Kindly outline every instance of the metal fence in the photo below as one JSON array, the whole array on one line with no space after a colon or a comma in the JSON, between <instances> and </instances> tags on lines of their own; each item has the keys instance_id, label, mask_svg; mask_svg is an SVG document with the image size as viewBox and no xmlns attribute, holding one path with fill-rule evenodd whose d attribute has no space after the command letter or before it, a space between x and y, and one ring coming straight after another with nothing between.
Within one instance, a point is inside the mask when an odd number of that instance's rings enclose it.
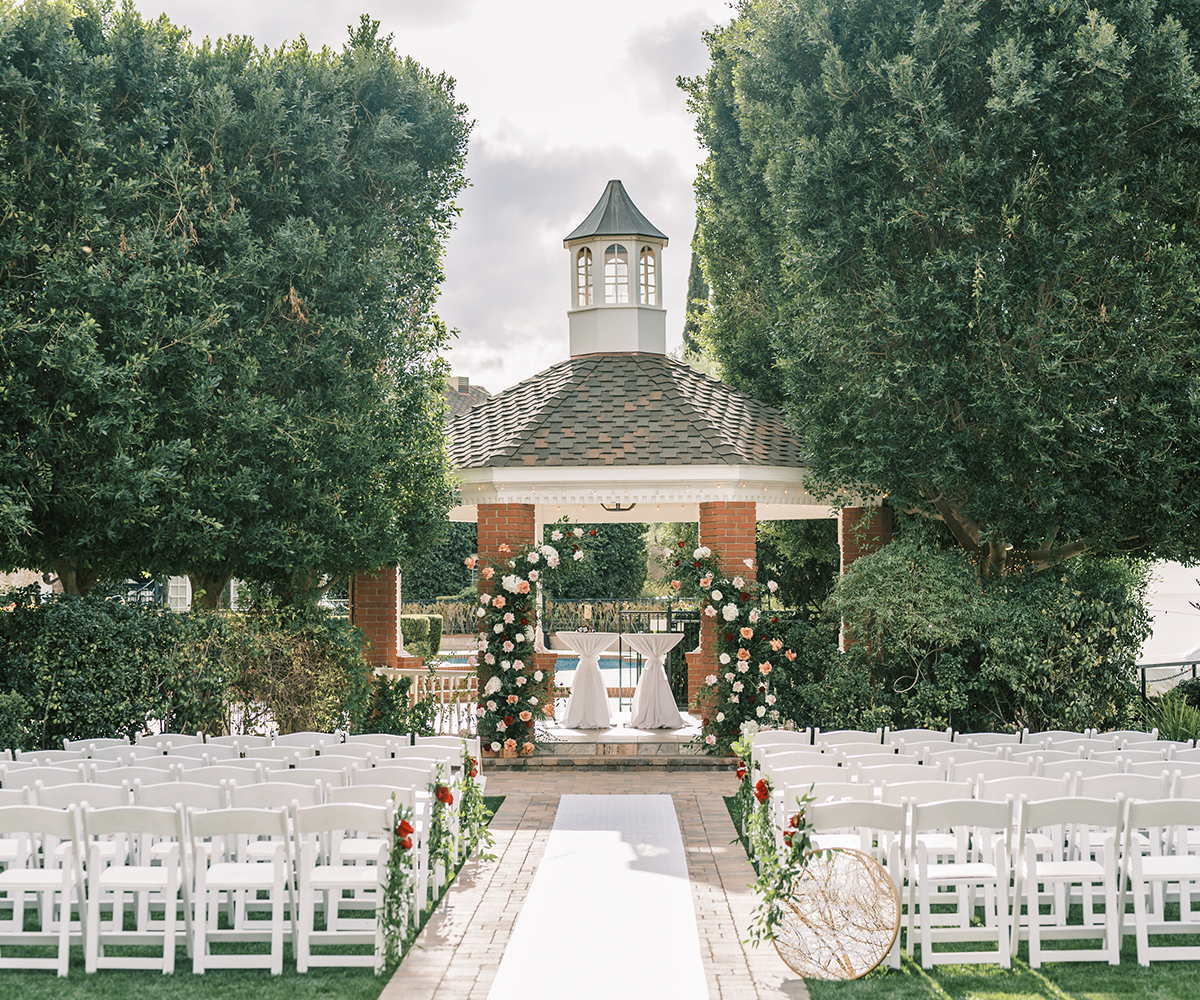
<instances>
[{"instance_id":1,"label":"metal fence","mask_svg":"<svg viewBox=\"0 0 1200 1000\"><path fill-rule=\"evenodd\" d=\"M1148 688L1150 684L1161 687L1165 685L1168 690L1184 679L1193 679L1197 677L1200 666L1200 662L1194 661L1173 661L1164 663L1140 664L1136 667L1140 676L1140 683L1141 695L1144 700L1148 699ZM1151 670L1167 670L1168 674L1148 680L1147 673Z\"/></svg>"}]
</instances>

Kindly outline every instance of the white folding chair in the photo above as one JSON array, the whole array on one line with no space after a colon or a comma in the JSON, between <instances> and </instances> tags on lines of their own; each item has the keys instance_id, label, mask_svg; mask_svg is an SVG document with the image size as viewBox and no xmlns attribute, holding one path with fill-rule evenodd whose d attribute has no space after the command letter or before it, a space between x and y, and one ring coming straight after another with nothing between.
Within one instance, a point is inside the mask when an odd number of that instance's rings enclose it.
<instances>
[{"instance_id":1,"label":"white folding chair","mask_svg":"<svg viewBox=\"0 0 1200 1000\"><path fill-rule=\"evenodd\" d=\"M1089 755L1089 759L1094 760L1109 761L1120 766L1135 763L1169 762L1172 748L1165 747L1160 749L1150 750L1126 749L1097 752L1093 751ZM1155 744L1147 744L1147 746L1158 746Z\"/></svg>"},{"instance_id":2,"label":"white folding chair","mask_svg":"<svg viewBox=\"0 0 1200 1000\"><path fill-rule=\"evenodd\" d=\"M193 783L206 784L217 786L230 781L236 781L243 785L257 783L264 780L264 773L261 762L251 762L252 766L238 766L229 761L218 765L205 765L198 762L196 766L181 768L178 773L181 780Z\"/></svg>"},{"instance_id":3,"label":"white folding chair","mask_svg":"<svg viewBox=\"0 0 1200 1000\"><path fill-rule=\"evenodd\" d=\"M1032 774L1034 761L992 760L981 760L960 762L952 758L947 763L946 780L988 781L999 778L1018 777Z\"/></svg>"},{"instance_id":4,"label":"white folding chair","mask_svg":"<svg viewBox=\"0 0 1200 1000\"><path fill-rule=\"evenodd\" d=\"M290 767L295 767L302 757L306 758L315 756L315 750L298 746L288 746L272 746L252 747L244 749L244 759L261 762L265 765L268 762L281 762Z\"/></svg>"},{"instance_id":5,"label":"white folding chair","mask_svg":"<svg viewBox=\"0 0 1200 1000\"><path fill-rule=\"evenodd\" d=\"M879 784L885 781L891 783L936 780L936 771L923 765L912 763L895 763L858 768L857 781L861 784Z\"/></svg>"},{"instance_id":6,"label":"white folding chair","mask_svg":"<svg viewBox=\"0 0 1200 1000\"><path fill-rule=\"evenodd\" d=\"M308 749L315 753L316 748L319 743L323 743L328 746L341 742L341 734L310 731L275 735L274 742L275 747L287 747Z\"/></svg>"},{"instance_id":7,"label":"white folding chair","mask_svg":"<svg viewBox=\"0 0 1200 1000\"><path fill-rule=\"evenodd\" d=\"M850 741L832 742L821 739L815 745L824 752L831 754L835 753L843 758L863 754L894 753L896 748L885 748L881 742L859 741Z\"/></svg>"},{"instance_id":8,"label":"white folding chair","mask_svg":"<svg viewBox=\"0 0 1200 1000\"><path fill-rule=\"evenodd\" d=\"M1149 731L1127 730L1110 731L1106 733L1097 733L1096 735L1129 743L1152 742L1158 740L1159 730L1155 727Z\"/></svg>"},{"instance_id":9,"label":"white folding chair","mask_svg":"<svg viewBox=\"0 0 1200 1000\"><path fill-rule=\"evenodd\" d=\"M64 810L28 805L0 806L0 837L17 841L18 847L0 875L0 891L5 894L9 919L5 920L0 912L0 942L6 953L0 954L0 969L33 969L54 970L60 977L68 974L72 904L82 907L83 873L77 850L73 845L60 867L35 848L39 841L48 838L74 845L78 835L76 810L73 805ZM21 946L47 946L58 947L54 958L21 955ZM39 925L36 930L25 930L27 900L34 903ZM16 955L8 950L10 946L18 946Z\"/></svg>"},{"instance_id":10,"label":"white folding chair","mask_svg":"<svg viewBox=\"0 0 1200 1000\"><path fill-rule=\"evenodd\" d=\"M233 748L239 752L252 747L271 746L270 737L253 734L210 736L206 738L205 746L221 746Z\"/></svg>"},{"instance_id":11,"label":"white folding chair","mask_svg":"<svg viewBox=\"0 0 1200 1000\"><path fill-rule=\"evenodd\" d=\"M21 751L16 756L16 762L31 764L42 767L70 767L85 759L86 755L84 751L76 749L68 750L57 750Z\"/></svg>"},{"instance_id":12,"label":"white folding chair","mask_svg":"<svg viewBox=\"0 0 1200 1000\"><path fill-rule=\"evenodd\" d=\"M845 800L811 804L805 815L813 827L812 841L815 850L846 849L858 850L870 855L885 868L895 887L903 906L905 875L903 864L903 841L906 829L908 806L899 804ZM890 968L900 968L900 936L898 932L886 960Z\"/></svg>"},{"instance_id":13,"label":"white folding chair","mask_svg":"<svg viewBox=\"0 0 1200 1000\"><path fill-rule=\"evenodd\" d=\"M107 748L124 746L128 747L130 743L129 738L95 738L72 740L64 737L62 742L64 751L81 751L90 757L95 750Z\"/></svg>"},{"instance_id":14,"label":"white folding chair","mask_svg":"<svg viewBox=\"0 0 1200 1000\"><path fill-rule=\"evenodd\" d=\"M381 915L388 878L388 866L395 823L392 807L341 803L334 805L296 806L291 810L299 849L297 868L300 917L295 950L298 972L305 973L310 966L370 966L381 973L385 960ZM344 863L341 850L343 839L348 833L361 843L363 834L375 834L372 863ZM313 945L372 945L371 954L312 954ZM318 894L323 898L324 930L315 930L315 899ZM370 917L346 915L343 910L372 910ZM314 843L319 836L325 845L321 850ZM347 889L352 892L351 898L342 898Z\"/></svg>"},{"instance_id":15,"label":"white folding chair","mask_svg":"<svg viewBox=\"0 0 1200 1000\"><path fill-rule=\"evenodd\" d=\"M170 755L176 758L187 758L212 763L237 759L239 755L237 748L233 746L215 745L204 743L198 743L181 746L170 746Z\"/></svg>"},{"instance_id":16,"label":"white folding chair","mask_svg":"<svg viewBox=\"0 0 1200 1000\"><path fill-rule=\"evenodd\" d=\"M173 733L169 732L156 734L151 733L139 735L136 741L137 745L143 747L154 747L165 751L166 744L170 743L177 747L187 744L204 743L204 738L201 732L191 733Z\"/></svg>"},{"instance_id":17,"label":"white folding chair","mask_svg":"<svg viewBox=\"0 0 1200 1000\"><path fill-rule=\"evenodd\" d=\"M971 732L969 733L955 733L954 742L980 749L997 746L1015 746L1021 744L1021 734L1010 733Z\"/></svg>"},{"instance_id":18,"label":"white folding chair","mask_svg":"<svg viewBox=\"0 0 1200 1000\"><path fill-rule=\"evenodd\" d=\"M983 963L998 962L1002 968L1011 968L1009 900L1010 853L1013 801L993 802L961 798L939 802L912 802L910 879L914 880L919 901L922 966L928 970L936 964ZM995 940L996 950L936 952L934 942L978 942ZM982 889L983 925L976 925L979 890ZM936 843L931 837L951 837L953 846ZM942 911L952 905L953 913L932 911L936 904Z\"/></svg>"},{"instance_id":19,"label":"white folding chair","mask_svg":"<svg viewBox=\"0 0 1200 1000\"><path fill-rule=\"evenodd\" d=\"M106 768L93 767L90 776L91 783L97 784L120 785L125 784L132 788L134 782L139 781L144 785L176 781L179 777L179 773L175 767L164 769L137 766Z\"/></svg>"},{"instance_id":20,"label":"white folding chair","mask_svg":"<svg viewBox=\"0 0 1200 1000\"><path fill-rule=\"evenodd\" d=\"M100 968L159 969L165 974L173 973L175 964L176 926L183 875L180 853L183 835L183 816L179 809L124 806L115 808L83 810L83 830L88 849L88 894L84 947L86 971L90 973ZM158 957L105 955L106 945L153 945L160 942L162 951ZM113 842L125 845L114 857L104 858L98 839L115 836L122 838ZM125 893L134 896L135 930L124 931ZM153 837L170 846L159 854L160 864L153 864L148 844ZM164 909L161 923L151 919L152 896L156 896ZM111 919L105 924L101 918L101 908L111 906ZM185 903L185 932L183 937L186 942L186 899Z\"/></svg>"},{"instance_id":21,"label":"white folding chair","mask_svg":"<svg viewBox=\"0 0 1200 1000\"><path fill-rule=\"evenodd\" d=\"M73 784L86 780L87 775L81 761L79 766L75 768L33 765L21 768L15 764L7 765L0 765L0 788L13 788L32 787L39 780L46 786L61 784Z\"/></svg>"},{"instance_id":22,"label":"white folding chair","mask_svg":"<svg viewBox=\"0 0 1200 1000\"><path fill-rule=\"evenodd\" d=\"M885 727L883 733L883 743L887 745L902 742L909 746L919 744L942 742L954 742L954 733L952 727L948 727L944 730L935 730L923 728L914 728L895 730Z\"/></svg>"},{"instance_id":23,"label":"white folding chair","mask_svg":"<svg viewBox=\"0 0 1200 1000\"><path fill-rule=\"evenodd\" d=\"M1124 871L1133 897L1135 931L1139 965L1148 966L1153 959L1177 961L1200 959L1200 945L1150 945L1149 935L1200 934L1200 922L1192 908L1192 900L1200 891L1200 855L1188 853L1186 845L1190 834L1200 833L1200 798L1181 799L1129 800L1125 823ZM1179 920L1167 920L1164 908L1156 907L1157 920L1152 920L1147 907L1147 888L1156 887L1155 899L1164 895L1169 883L1178 887ZM1133 833L1143 830L1167 830L1167 842L1178 847L1174 853L1146 855L1133 840ZM1123 878L1119 911L1124 912L1125 883ZM1182 851L1177 845L1183 841Z\"/></svg>"},{"instance_id":24,"label":"white folding chair","mask_svg":"<svg viewBox=\"0 0 1200 1000\"><path fill-rule=\"evenodd\" d=\"M911 755L899 753L867 753L863 754L839 754L840 759L844 766L856 766L861 769L870 767L887 766L902 764L916 766L922 766L916 754Z\"/></svg>"},{"instance_id":25,"label":"white folding chair","mask_svg":"<svg viewBox=\"0 0 1200 1000\"><path fill-rule=\"evenodd\" d=\"M1039 968L1043 960L1042 938L1050 940L1099 939L1099 949L1078 948L1047 951L1045 956L1055 961L1104 961L1118 965L1123 921L1117 918L1117 850L1125 805L1123 797L1107 800L1072 797L1034 801L1022 796L1018 810L1018 858L1014 883L1014 926L1011 951L1015 954L1023 930L1029 937L1029 966ZM1083 916L1083 925L1069 925L1066 912L1074 898L1073 886L1079 886ZM1037 832L1062 846L1050 857L1040 856L1030 834ZM1092 847L1098 830L1103 840L1100 861L1092 857ZM1023 897L1027 908L1024 920L1017 919ZM1050 902L1050 914L1041 915L1042 901ZM1053 891L1059 883L1065 888L1063 896ZM1103 913L1097 912L1097 904L1103 905Z\"/></svg>"},{"instance_id":26,"label":"white folding chair","mask_svg":"<svg viewBox=\"0 0 1200 1000\"><path fill-rule=\"evenodd\" d=\"M194 864L193 972L200 974L211 968L269 968L273 975L282 974L285 894L290 885L288 821L285 809L234 809L188 812L187 819ZM269 941L269 953L226 954L211 951L212 943ZM256 900L260 891L269 893L270 920L247 920L247 904ZM246 857L248 843L268 837L272 844L268 858L249 861ZM229 928L220 928L217 921L224 893L228 898Z\"/></svg>"},{"instance_id":27,"label":"white folding chair","mask_svg":"<svg viewBox=\"0 0 1200 1000\"><path fill-rule=\"evenodd\" d=\"M812 741L814 745L822 743L833 745L852 743L873 743L880 746L883 741L883 730L881 726L873 732L862 730L837 730L824 732L817 728L813 730Z\"/></svg>"},{"instance_id":28,"label":"white folding chair","mask_svg":"<svg viewBox=\"0 0 1200 1000\"><path fill-rule=\"evenodd\" d=\"M326 789L326 804L354 803L375 806L395 806L398 816L403 809L412 810L414 831L411 856L415 901L420 901L411 910L411 922L414 927L418 925L423 904L428 894L429 860L425 821L418 813L415 790L385 785L354 785L344 788ZM371 857L375 848L371 842L359 844L356 838L344 838L340 849L343 861L348 862Z\"/></svg>"},{"instance_id":29,"label":"white folding chair","mask_svg":"<svg viewBox=\"0 0 1200 1000\"><path fill-rule=\"evenodd\" d=\"M353 768L344 766L323 768L302 766L297 768L264 768L264 783L282 782L292 784L304 784L308 785L318 782L327 787L341 787L351 783ZM306 759L305 764L317 758Z\"/></svg>"},{"instance_id":30,"label":"white folding chair","mask_svg":"<svg viewBox=\"0 0 1200 1000\"><path fill-rule=\"evenodd\" d=\"M1045 761L1039 756L1034 771L1035 775L1053 778L1059 778L1065 775L1074 775L1076 782L1080 776L1101 776L1121 773L1120 768L1124 765L1114 761L1077 759L1054 761Z\"/></svg>"}]
</instances>

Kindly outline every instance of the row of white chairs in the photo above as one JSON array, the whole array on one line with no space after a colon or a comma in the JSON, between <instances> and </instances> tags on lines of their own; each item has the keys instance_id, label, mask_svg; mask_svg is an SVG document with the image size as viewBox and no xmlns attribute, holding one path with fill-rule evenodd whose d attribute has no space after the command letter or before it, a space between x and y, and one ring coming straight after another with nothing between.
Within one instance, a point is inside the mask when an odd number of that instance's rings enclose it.
<instances>
[{"instance_id":1,"label":"row of white chairs","mask_svg":"<svg viewBox=\"0 0 1200 1000\"><path fill-rule=\"evenodd\" d=\"M18 850L0 873L0 937L8 952L0 956L0 968L49 969L67 975L70 944L83 944L86 970L147 968L173 973L177 943L185 943L195 974L210 968L265 968L281 974L284 940L291 940L300 973L315 965L365 965L380 971L383 966L383 929L378 917L387 880L397 805L411 807L412 795L387 787L384 801L345 800L304 805L298 796L285 806L196 808L121 805L98 808L89 802L57 808L46 805L0 805L0 831ZM215 952L214 942L268 942L267 954ZM415 912L418 881L414 853L408 852L410 866L407 921ZM106 948L158 945L162 953L152 957L107 953ZM367 945L368 953L313 953L313 945ZM56 949L53 957L9 952L8 945L48 945ZM26 910L35 907L37 929L25 930ZM133 915L134 929L125 931L126 915ZM218 915L226 913L229 927L220 928ZM266 910L267 919L251 919L251 913ZM316 927L316 913L323 914L325 929Z\"/></svg>"},{"instance_id":2,"label":"row of white chairs","mask_svg":"<svg viewBox=\"0 0 1200 1000\"><path fill-rule=\"evenodd\" d=\"M838 730L822 732L818 726L796 731L770 730L771 735L789 735L813 745L823 742L832 745L859 742L888 745L894 745L902 741L911 745L932 741L963 743L972 742L980 746L1003 745L1037 745L1049 750L1054 744L1079 740L1098 740L1110 743L1135 743L1158 740L1158 728L1147 731L1130 730L1102 731L1093 728L1080 731L1059 730L1031 731L1027 728L1011 733L979 732L959 732L948 726L944 731L924 728L892 729L883 726L874 730ZM1195 741L1189 741L1189 746L1195 746Z\"/></svg>"},{"instance_id":3,"label":"row of white chairs","mask_svg":"<svg viewBox=\"0 0 1200 1000\"><path fill-rule=\"evenodd\" d=\"M920 941L922 965L995 962L1008 969L1022 939L1029 940L1029 964L1036 969L1045 961L1103 961L1118 965L1123 935L1131 931L1136 935L1138 961L1200 959L1200 946L1150 944L1150 935L1195 934L1200 927L1191 902L1200 881L1200 855L1192 853L1200 826L1200 798L1138 799L1073 796L1037 797L1005 795L1002 799L959 798L870 801L847 799L818 802L808 807L815 849L850 848L869 852L886 868L906 906L908 952ZM1045 949L1044 941L1090 941L1097 946ZM992 944L977 951L937 950L945 943ZM1173 901L1180 907L1179 919L1167 919L1165 906ZM1068 919L1072 904L1082 907L1082 924ZM899 936L887 961L899 967Z\"/></svg>"}]
</instances>

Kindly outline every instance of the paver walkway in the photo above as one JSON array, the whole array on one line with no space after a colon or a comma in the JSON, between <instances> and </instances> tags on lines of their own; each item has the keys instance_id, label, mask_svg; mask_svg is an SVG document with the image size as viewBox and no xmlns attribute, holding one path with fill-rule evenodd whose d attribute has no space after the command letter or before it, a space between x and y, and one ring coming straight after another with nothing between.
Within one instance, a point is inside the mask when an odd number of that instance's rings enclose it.
<instances>
[{"instance_id":1,"label":"paver walkway","mask_svg":"<svg viewBox=\"0 0 1200 1000\"><path fill-rule=\"evenodd\" d=\"M507 796L491 825L496 862L469 860L379 1000L486 1000L512 928L545 849L561 794L672 794L687 855L700 942L710 1000L808 999L807 989L770 946L743 945L757 898L748 887L753 876L722 799L736 790L736 778L730 773L497 773L489 776L487 794ZM570 904L564 903L563 934L571 933ZM553 989L554 983L532 984L533 991Z\"/></svg>"}]
</instances>

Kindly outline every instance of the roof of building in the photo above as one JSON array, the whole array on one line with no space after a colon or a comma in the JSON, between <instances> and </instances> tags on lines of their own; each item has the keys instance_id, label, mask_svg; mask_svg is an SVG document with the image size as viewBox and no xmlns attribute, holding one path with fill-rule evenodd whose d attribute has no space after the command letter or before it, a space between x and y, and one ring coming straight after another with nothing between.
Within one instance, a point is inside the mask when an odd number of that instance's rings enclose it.
<instances>
[{"instance_id":1,"label":"roof of building","mask_svg":"<svg viewBox=\"0 0 1200 1000\"><path fill-rule=\"evenodd\" d=\"M569 359L482 402L448 422L450 462L458 469L493 467L739 465L804 467L804 443L790 430L783 413L662 354L589 354Z\"/></svg>"},{"instance_id":2,"label":"roof of building","mask_svg":"<svg viewBox=\"0 0 1200 1000\"><path fill-rule=\"evenodd\" d=\"M471 384L468 378L455 376L450 379L444 394L447 405L446 419L450 420L467 412L474 406L492 396L484 387Z\"/></svg>"},{"instance_id":3,"label":"roof of building","mask_svg":"<svg viewBox=\"0 0 1200 1000\"><path fill-rule=\"evenodd\" d=\"M662 240L665 246L667 236L649 222L633 203L619 179L609 181L599 201L582 223L564 239L564 245L571 241L596 236L642 236Z\"/></svg>"}]
</instances>

